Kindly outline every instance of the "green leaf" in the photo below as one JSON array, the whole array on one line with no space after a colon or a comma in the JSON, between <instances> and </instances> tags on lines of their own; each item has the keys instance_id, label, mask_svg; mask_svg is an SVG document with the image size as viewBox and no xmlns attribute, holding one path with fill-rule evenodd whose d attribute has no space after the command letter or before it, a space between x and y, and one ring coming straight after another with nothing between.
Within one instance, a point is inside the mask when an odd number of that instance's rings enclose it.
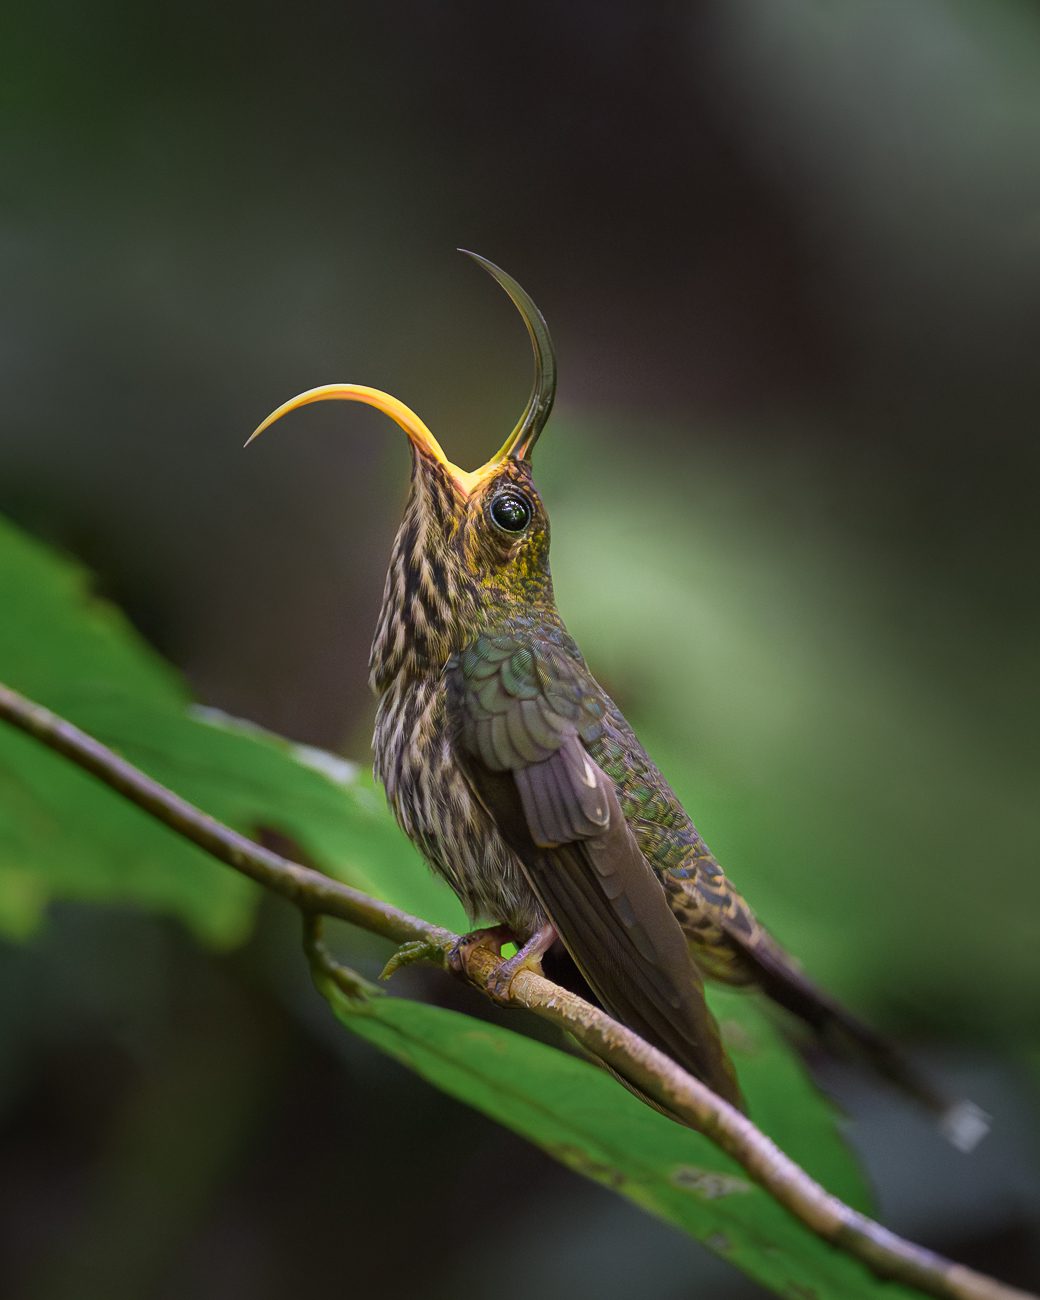
<instances>
[{"instance_id":1,"label":"green leaf","mask_svg":"<svg viewBox=\"0 0 1040 1300\"><path fill-rule=\"evenodd\" d=\"M383 796L355 766L282 740L258 728L193 709L177 676L143 643L120 613L92 595L86 574L0 520L0 679L64 716L209 813L249 834L261 828L289 838L297 852L319 868L362 889L376 889L392 903L458 929L463 914L450 891L433 878L387 814ZM110 793L89 776L11 728L0 728L0 933L26 938L41 922L49 902L59 898L131 904L177 915L207 942L226 946L241 941L250 931L257 893L253 886Z\"/></svg>"},{"instance_id":2,"label":"green leaf","mask_svg":"<svg viewBox=\"0 0 1040 1300\"><path fill-rule=\"evenodd\" d=\"M815 1300L903 1300L918 1293L878 1280L863 1266L814 1236L704 1137L672 1122L637 1101L601 1069L566 1053L491 1024L479 1023L452 1011L386 996L359 1003L344 996L329 980L319 982L337 1018L351 1030L437 1086L533 1142L573 1170L608 1187L685 1232L777 1294ZM771 1070L782 1066L768 1110L771 1121L793 1105L809 1131L825 1108L808 1094L804 1078L792 1089L795 1070L766 1049L735 1043L732 1048L754 1112L772 1088ZM824 1164L836 1175L841 1150L832 1132L826 1141L834 1150L820 1151L812 1132L805 1132L800 1155L816 1175ZM479 1219L487 1200L478 1198L462 1209ZM845 1173L852 1173L846 1153Z\"/></svg>"}]
</instances>

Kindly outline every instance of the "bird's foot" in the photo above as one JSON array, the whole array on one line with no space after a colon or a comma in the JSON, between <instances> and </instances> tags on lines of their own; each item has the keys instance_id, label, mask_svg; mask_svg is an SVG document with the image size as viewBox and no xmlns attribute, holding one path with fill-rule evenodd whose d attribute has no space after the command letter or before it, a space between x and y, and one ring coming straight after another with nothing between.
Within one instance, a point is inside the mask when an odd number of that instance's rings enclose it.
<instances>
[{"instance_id":1,"label":"bird's foot","mask_svg":"<svg viewBox=\"0 0 1040 1300\"><path fill-rule=\"evenodd\" d=\"M459 937L448 957L448 967L454 974L473 980L469 970L469 964L476 950L482 948L491 949L497 957L504 943L516 942L513 933L505 924L476 930Z\"/></svg>"},{"instance_id":2,"label":"bird's foot","mask_svg":"<svg viewBox=\"0 0 1040 1300\"><path fill-rule=\"evenodd\" d=\"M542 974L542 957L558 937L554 925L547 923L530 937L514 956L502 963L488 981L487 990L490 996L497 1001L505 1003L509 1002L512 981L521 970L531 970L538 974Z\"/></svg>"},{"instance_id":3,"label":"bird's foot","mask_svg":"<svg viewBox=\"0 0 1040 1300\"><path fill-rule=\"evenodd\" d=\"M404 943L389 959L379 976L380 981L387 980L399 970L410 965L426 962L437 965L441 964L443 957L443 948L430 940L420 939Z\"/></svg>"}]
</instances>

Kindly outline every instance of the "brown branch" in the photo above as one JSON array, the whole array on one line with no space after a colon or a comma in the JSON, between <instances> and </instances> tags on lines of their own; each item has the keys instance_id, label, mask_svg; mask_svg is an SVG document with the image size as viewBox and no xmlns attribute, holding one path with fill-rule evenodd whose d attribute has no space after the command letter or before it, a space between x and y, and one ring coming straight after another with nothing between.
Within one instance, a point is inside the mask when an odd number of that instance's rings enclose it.
<instances>
[{"instance_id":1,"label":"brown branch","mask_svg":"<svg viewBox=\"0 0 1040 1300\"><path fill-rule=\"evenodd\" d=\"M533 972L522 969L512 980L508 999L564 1029L589 1050L720 1147L804 1226L880 1274L947 1300L1038 1300L903 1239L829 1194L746 1118L662 1053L588 1002ZM408 947L404 957L446 967L458 936L267 850L202 812L60 717L0 684L0 717L87 770L142 809L229 866L294 903L309 918L328 916L342 919ZM469 977L485 994L501 960L490 948L477 948L466 964ZM309 926L311 955L321 957L317 925Z\"/></svg>"}]
</instances>

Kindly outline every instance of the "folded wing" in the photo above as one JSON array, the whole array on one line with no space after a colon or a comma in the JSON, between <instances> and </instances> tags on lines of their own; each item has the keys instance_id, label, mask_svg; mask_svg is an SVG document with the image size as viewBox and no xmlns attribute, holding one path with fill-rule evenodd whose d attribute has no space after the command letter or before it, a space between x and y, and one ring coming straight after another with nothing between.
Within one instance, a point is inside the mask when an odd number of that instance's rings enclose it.
<instances>
[{"instance_id":1,"label":"folded wing","mask_svg":"<svg viewBox=\"0 0 1040 1300\"><path fill-rule=\"evenodd\" d=\"M602 694L584 669L554 646L509 635L482 636L448 666L448 698L461 763L476 793L519 858L530 885L588 983L609 1012L737 1106L742 1104L735 1075L704 997L703 984L661 884L645 860L621 810L613 781L594 761L586 746L599 737L603 724Z\"/></svg>"}]
</instances>

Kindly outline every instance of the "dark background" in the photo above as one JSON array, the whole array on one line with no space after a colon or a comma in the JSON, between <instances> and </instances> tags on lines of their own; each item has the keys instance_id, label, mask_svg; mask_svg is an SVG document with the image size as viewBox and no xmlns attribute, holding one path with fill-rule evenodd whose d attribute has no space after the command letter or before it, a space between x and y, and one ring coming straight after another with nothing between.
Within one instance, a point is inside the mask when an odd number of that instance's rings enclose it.
<instances>
[{"instance_id":1,"label":"dark background","mask_svg":"<svg viewBox=\"0 0 1040 1300\"><path fill-rule=\"evenodd\" d=\"M473 247L517 275L549 317L560 360L559 405L536 457L554 527L558 597L595 670L618 696L742 889L812 971L995 1115L995 1131L974 1157L956 1156L918 1115L852 1069L825 1066L892 1226L1023 1285L1040 1279L1035 1109L1039 1051L1036 863L1037 415L1040 382L1040 18L1028 4L723 0L702 4L230 4L162 7L21 0L0 18L0 510L81 559L207 703L364 759L372 720L365 662L408 466L404 439L378 414L337 405L299 414L244 455L240 443L267 411L302 388L340 379L389 389L418 410L460 465L481 463L514 423L530 382L528 345L507 301L454 247ZM287 918L273 906L245 951L206 954L175 924L67 907L28 949L0 948L6 1051L0 1043L0 1266L19 1297L282 1296L347 1284L394 1294L749 1296L759 1292L678 1236L344 1038L309 987ZM434 975L405 986L454 999Z\"/></svg>"}]
</instances>

